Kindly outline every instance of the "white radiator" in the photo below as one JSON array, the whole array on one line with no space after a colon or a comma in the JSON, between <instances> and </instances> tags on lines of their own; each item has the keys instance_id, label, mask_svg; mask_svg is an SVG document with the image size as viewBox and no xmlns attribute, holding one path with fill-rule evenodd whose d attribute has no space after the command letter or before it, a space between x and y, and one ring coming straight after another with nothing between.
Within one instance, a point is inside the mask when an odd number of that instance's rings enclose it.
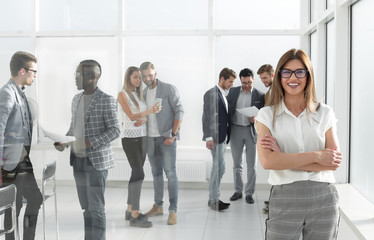
<instances>
[{"instance_id":1,"label":"white radiator","mask_svg":"<svg viewBox=\"0 0 374 240\"><path fill-rule=\"evenodd\" d=\"M206 161L177 161L176 165L178 181L183 182L205 182L207 178L206 175ZM109 170L108 180L116 180L129 181L131 173L131 168L127 160L117 160L115 168ZM145 181L153 181L150 163L147 159L144 165L145 177ZM165 173L164 175L166 180Z\"/></svg>"}]
</instances>

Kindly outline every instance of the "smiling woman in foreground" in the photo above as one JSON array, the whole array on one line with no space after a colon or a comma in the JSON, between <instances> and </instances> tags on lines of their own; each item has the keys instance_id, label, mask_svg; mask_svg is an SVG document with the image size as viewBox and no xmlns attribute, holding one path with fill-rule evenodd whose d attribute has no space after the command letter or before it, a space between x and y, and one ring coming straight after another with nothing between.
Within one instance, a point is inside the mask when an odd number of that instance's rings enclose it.
<instances>
[{"instance_id":1,"label":"smiling woman in foreground","mask_svg":"<svg viewBox=\"0 0 374 240\"><path fill-rule=\"evenodd\" d=\"M280 58L275 73L269 106L261 109L256 118L256 126L258 134L257 150L260 162L265 169L270 169L269 182L272 186L269 202L269 214L266 223L266 239L289 240L298 240L301 233L304 240L321 239L328 240L337 238L339 218L338 195L334 185L335 179L333 173L340 165L342 160L336 133L336 116L330 107L317 101L315 94L314 76L311 62L304 50L291 49Z\"/></svg>"}]
</instances>

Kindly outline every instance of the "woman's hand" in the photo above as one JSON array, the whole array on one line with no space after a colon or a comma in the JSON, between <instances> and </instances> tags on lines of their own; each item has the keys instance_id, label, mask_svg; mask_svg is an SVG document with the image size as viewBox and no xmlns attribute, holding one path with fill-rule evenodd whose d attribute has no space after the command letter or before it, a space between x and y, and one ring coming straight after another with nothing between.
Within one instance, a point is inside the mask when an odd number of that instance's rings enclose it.
<instances>
[{"instance_id":1,"label":"woman's hand","mask_svg":"<svg viewBox=\"0 0 374 240\"><path fill-rule=\"evenodd\" d=\"M261 146L265 149L269 149L275 152L281 152L276 140L273 136L269 135L266 134L264 138L259 138Z\"/></svg>"},{"instance_id":2,"label":"woman's hand","mask_svg":"<svg viewBox=\"0 0 374 240\"><path fill-rule=\"evenodd\" d=\"M134 124L135 127L138 127L146 123L147 119L145 118L141 118L137 120L136 120Z\"/></svg>"},{"instance_id":3,"label":"woman's hand","mask_svg":"<svg viewBox=\"0 0 374 240\"><path fill-rule=\"evenodd\" d=\"M339 167L341 163L342 159L342 154L338 151L334 149L328 148L325 149L318 152L317 160L316 162L321 165L323 166L332 167Z\"/></svg>"}]
</instances>

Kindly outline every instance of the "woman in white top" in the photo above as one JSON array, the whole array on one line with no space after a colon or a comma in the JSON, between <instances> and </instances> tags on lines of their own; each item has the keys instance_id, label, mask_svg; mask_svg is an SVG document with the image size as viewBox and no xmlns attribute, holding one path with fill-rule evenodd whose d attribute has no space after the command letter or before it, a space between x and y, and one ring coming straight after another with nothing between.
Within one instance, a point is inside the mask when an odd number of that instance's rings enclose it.
<instances>
[{"instance_id":1,"label":"woman in white top","mask_svg":"<svg viewBox=\"0 0 374 240\"><path fill-rule=\"evenodd\" d=\"M259 159L264 169L270 169L269 182L272 186L269 201L269 213L266 222L266 240L299 240L301 233L304 240L314 240L319 239L328 240L337 238L339 218L338 195L334 185L335 180L332 172L340 166L342 157L339 151L338 141L336 133L336 118L331 108L324 104L317 102L315 94L314 76L311 61L303 50L290 49L280 58L275 73L269 106L261 109L256 118L256 126L259 140L257 146Z\"/></svg>"},{"instance_id":2,"label":"woman in white top","mask_svg":"<svg viewBox=\"0 0 374 240\"><path fill-rule=\"evenodd\" d=\"M121 118L121 131L122 145L130 165L132 169L131 176L128 187L128 198L127 202L128 206L126 212L126 220L130 220L130 226L141 227L151 227L152 223L148 221L148 217L140 212L140 197L141 189L144 178L144 172L143 168L146 155L146 137L147 135L145 121L148 114L158 113L162 108L157 104L147 110L142 95L142 83L140 71L137 67L129 67L125 74L123 89L118 93L118 101L120 105L119 113Z\"/></svg>"}]
</instances>

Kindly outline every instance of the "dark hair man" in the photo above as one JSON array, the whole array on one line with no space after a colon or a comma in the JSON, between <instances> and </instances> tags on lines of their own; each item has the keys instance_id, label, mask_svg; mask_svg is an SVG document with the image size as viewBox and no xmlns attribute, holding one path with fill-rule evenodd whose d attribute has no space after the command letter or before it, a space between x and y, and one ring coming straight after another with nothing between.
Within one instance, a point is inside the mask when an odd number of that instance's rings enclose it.
<instances>
[{"instance_id":1,"label":"dark hair man","mask_svg":"<svg viewBox=\"0 0 374 240\"><path fill-rule=\"evenodd\" d=\"M99 63L94 60L84 60L78 65L75 75L75 79L78 90L84 91L75 95L72 101L72 118L70 128L67 134L69 136L73 136L77 139L72 145L70 160L70 165L73 166L73 171L77 189L78 196L83 213L84 218L85 240L106 240L106 221L104 192L109 169L114 167L114 154L112 149L111 142L120 136L120 130L117 118L117 109L116 100L111 96L103 92L97 87L97 83L101 75L101 67ZM62 143L55 143L56 150L62 151L66 148Z\"/></svg>"},{"instance_id":2,"label":"dark hair man","mask_svg":"<svg viewBox=\"0 0 374 240\"><path fill-rule=\"evenodd\" d=\"M147 116L148 143L148 147L147 151L152 170L154 189L154 198L155 202L151 210L146 213L148 216L163 215L163 207L164 179L163 172L165 172L168 182L169 200L170 204L169 209L169 214L167 222L168 225L173 225L177 223L178 184L178 180L176 172L176 140L179 140L179 130L183 117L184 111L177 88L174 85L163 82L156 78L157 73L154 66L151 62L143 62L140 67L143 81L147 86L144 92L144 98L148 108L153 107L157 101L161 101L162 109L158 114L151 114Z\"/></svg>"},{"instance_id":3,"label":"dark hair man","mask_svg":"<svg viewBox=\"0 0 374 240\"><path fill-rule=\"evenodd\" d=\"M213 160L209 184L209 198L208 205L212 210L221 211L227 209L230 204L222 202L219 198L220 196L220 186L221 180L225 171L225 166L224 155L227 143L230 141L230 135L229 106L226 97L226 93L233 85L234 81L236 78L236 73L232 70L228 68L221 69L219 76L219 83L204 94L204 101L202 121L203 129L203 139L206 143L206 146L211 152Z\"/></svg>"},{"instance_id":4,"label":"dark hair man","mask_svg":"<svg viewBox=\"0 0 374 240\"><path fill-rule=\"evenodd\" d=\"M39 209L43 199L39 189L37 185L33 171L33 167L29 157L30 150L31 146L33 121L28 101L23 90L26 86L30 86L36 78L37 68L37 58L30 53L18 51L12 57L10 63L11 78L0 90L0 186L6 186L11 184L15 184L17 188L16 204L17 220L23 205L22 198L24 197L27 201L24 217L23 234L23 240L33 240L35 237L35 232ZM5 211L5 220L4 224L6 229L9 229L12 223L11 210ZM11 240L15 239L14 232L6 235L5 240Z\"/></svg>"},{"instance_id":5,"label":"dark hair man","mask_svg":"<svg viewBox=\"0 0 374 240\"><path fill-rule=\"evenodd\" d=\"M265 87L269 87L269 89L265 95L265 105L268 105L270 101L270 96L272 84L274 76L274 71L273 67L269 64L264 64L266 65L262 65L258 70L257 73L265 86Z\"/></svg>"},{"instance_id":6,"label":"dark hair man","mask_svg":"<svg viewBox=\"0 0 374 240\"><path fill-rule=\"evenodd\" d=\"M254 125L254 116L248 117L235 110L254 106L259 109L264 106L264 93L253 87L254 80L253 71L247 68L241 70L239 75L241 82L241 86L232 88L227 96L230 108L229 114L232 127L231 132L231 142L230 146L233 159L233 169L235 193L233 195L230 199L232 201L242 198L243 185L242 176L242 158L244 146L246 150L247 178L247 182L244 191L246 195L246 202L250 204L254 203L253 194L254 194L256 178L256 150L257 134Z\"/></svg>"}]
</instances>

